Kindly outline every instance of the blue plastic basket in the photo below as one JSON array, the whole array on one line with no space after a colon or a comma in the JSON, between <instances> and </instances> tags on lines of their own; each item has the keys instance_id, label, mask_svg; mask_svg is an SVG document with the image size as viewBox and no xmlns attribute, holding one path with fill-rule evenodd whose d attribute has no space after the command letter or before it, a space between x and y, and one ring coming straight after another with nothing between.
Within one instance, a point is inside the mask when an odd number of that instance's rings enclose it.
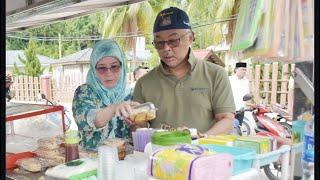
<instances>
[{"instance_id":1,"label":"blue plastic basket","mask_svg":"<svg viewBox=\"0 0 320 180\"><path fill-rule=\"evenodd\" d=\"M211 145L200 145L207 148L212 151L219 153L228 153L232 155L234 160L233 163L233 175L236 175L249 170L252 167L252 163L253 161L256 157L256 153L254 150L250 149L234 147L223 146L219 145L215 145L209 144Z\"/></svg>"}]
</instances>

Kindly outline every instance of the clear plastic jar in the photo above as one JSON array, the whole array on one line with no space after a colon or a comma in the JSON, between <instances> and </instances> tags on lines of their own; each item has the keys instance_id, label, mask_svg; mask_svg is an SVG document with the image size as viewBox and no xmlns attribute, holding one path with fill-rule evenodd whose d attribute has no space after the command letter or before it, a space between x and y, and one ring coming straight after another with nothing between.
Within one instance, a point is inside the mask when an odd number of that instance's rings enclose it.
<instances>
[{"instance_id":1,"label":"clear plastic jar","mask_svg":"<svg viewBox=\"0 0 320 180\"><path fill-rule=\"evenodd\" d=\"M155 118L156 116L156 109L153 103L147 102L148 103L144 103L135 107L134 108L132 112L129 117L130 117L130 119L136 122L142 122L151 120Z\"/></svg>"}]
</instances>

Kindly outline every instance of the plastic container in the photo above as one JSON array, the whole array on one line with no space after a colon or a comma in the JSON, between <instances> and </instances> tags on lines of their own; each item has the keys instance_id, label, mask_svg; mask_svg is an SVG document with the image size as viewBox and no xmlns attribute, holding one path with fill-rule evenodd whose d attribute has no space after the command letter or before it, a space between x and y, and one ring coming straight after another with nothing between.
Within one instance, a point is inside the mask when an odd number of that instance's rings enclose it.
<instances>
[{"instance_id":1,"label":"plastic container","mask_svg":"<svg viewBox=\"0 0 320 180\"><path fill-rule=\"evenodd\" d=\"M305 128L306 121L302 120L295 120L297 121L293 121L292 127L293 139L293 143L298 143L303 141L304 131L304 126Z\"/></svg>"},{"instance_id":2,"label":"plastic container","mask_svg":"<svg viewBox=\"0 0 320 180\"><path fill-rule=\"evenodd\" d=\"M130 119L134 121L135 122L142 122L151 120L155 118L156 118L156 109L153 103L147 102L148 103L144 103L133 108L132 113L129 115Z\"/></svg>"},{"instance_id":3,"label":"plastic container","mask_svg":"<svg viewBox=\"0 0 320 180\"><path fill-rule=\"evenodd\" d=\"M134 150L137 151L143 152L145 148L146 144L149 144L147 143L151 142L151 137L153 130L152 128L140 128L133 132L132 133L132 138L133 142Z\"/></svg>"},{"instance_id":4,"label":"plastic container","mask_svg":"<svg viewBox=\"0 0 320 180\"><path fill-rule=\"evenodd\" d=\"M199 140L199 144L214 144L218 145L233 146L233 144L235 140L238 137L234 135L218 135L216 136L210 136L207 138L200 138Z\"/></svg>"},{"instance_id":5,"label":"plastic container","mask_svg":"<svg viewBox=\"0 0 320 180\"><path fill-rule=\"evenodd\" d=\"M6 155L6 170L8 169L12 169L17 167L16 161L20 159L26 158L30 158L35 156L36 154L32 152L22 152L24 153L10 154Z\"/></svg>"},{"instance_id":6,"label":"plastic container","mask_svg":"<svg viewBox=\"0 0 320 180\"><path fill-rule=\"evenodd\" d=\"M313 119L306 122L304 130L303 149L301 162L302 164L303 174L302 179L305 180L314 179L314 121Z\"/></svg>"},{"instance_id":7,"label":"plastic container","mask_svg":"<svg viewBox=\"0 0 320 180\"><path fill-rule=\"evenodd\" d=\"M280 156L285 154L285 153L289 152L291 148L290 147L289 145L282 145L279 149L266 153L261 154L257 154L255 161L259 163L257 163L259 167L261 167L277 161L278 159L279 161Z\"/></svg>"},{"instance_id":8,"label":"plastic container","mask_svg":"<svg viewBox=\"0 0 320 180\"><path fill-rule=\"evenodd\" d=\"M118 156L118 151L116 147L108 146L102 146L98 147L98 155L99 159L97 175L97 179L100 180L113 180L114 178L114 172L115 164L119 161Z\"/></svg>"},{"instance_id":9,"label":"plastic container","mask_svg":"<svg viewBox=\"0 0 320 180\"><path fill-rule=\"evenodd\" d=\"M235 175L239 174L248 170L252 167L252 163L253 161L256 157L256 153L254 150L250 149L233 147L224 146L208 144L209 145L200 145L207 148L211 151L213 151L219 153L228 153L232 155L234 160L233 165L233 169L232 174Z\"/></svg>"},{"instance_id":10,"label":"plastic container","mask_svg":"<svg viewBox=\"0 0 320 180\"><path fill-rule=\"evenodd\" d=\"M192 139L190 133L186 131L165 131L163 132L154 132L151 137L152 149L153 151L162 147L166 146L170 146L184 143L191 144Z\"/></svg>"},{"instance_id":11,"label":"plastic container","mask_svg":"<svg viewBox=\"0 0 320 180\"><path fill-rule=\"evenodd\" d=\"M149 158L148 165L148 175L162 180L177 179L201 180L208 179L229 179L232 175L232 163L233 159L231 154L223 153L217 154L208 150L208 149L197 145L183 144L182 144L168 148L162 149L153 153Z\"/></svg>"},{"instance_id":12,"label":"plastic container","mask_svg":"<svg viewBox=\"0 0 320 180\"><path fill-rule=\"evenodd\" d=\"M60 179L77 180L84 179L87 177L94 176L92 175L97 175L97 172L98 162L95 160L87 158L82 158L84 159L79 159L65 163L66 164L61 164L52 168L47 169L45 173L46 176L49 176L56 179Z\"/></svg>"},{"instance_id":13,"label":"plastic container","mask_svg":"<svg viewBox=\"0 0 320 180\"><path fill-rule=\"evenodd\" d=\"M260 153L265 153L270 152L271 146L270 140L269 140L265 138L258 137L252 136L244 136L240 137L240 135L234 142L234 146L237 147L250 148L254 149L257 153L262 154Z\"/></svg>"},{"instance_id":14,"label":"plastic container","mask_svg":"<svg viewBox=\"0 0 320 180\"><path fill-rule=\"evenodd\" d=\"M78 146L81 139L81 136L78 135L78 131L72 130L70 130L66 132L65 141L65 147L66 151L65 156L65 162L68 162L74 160L79 159L79 151Z\"/></svg>"},{"instance_id":15,"label":"plastic container","mask_svg":"<svg viewBox=\"0 0 320 180\"><path fill-rule=\"evenodd\" d=\"M228 139L219 138L211 137L209 138L200 138L199 140L199 144L213 144L218 145L233 146L233 141L227 140Z\"/></svg>"}]
</instances>

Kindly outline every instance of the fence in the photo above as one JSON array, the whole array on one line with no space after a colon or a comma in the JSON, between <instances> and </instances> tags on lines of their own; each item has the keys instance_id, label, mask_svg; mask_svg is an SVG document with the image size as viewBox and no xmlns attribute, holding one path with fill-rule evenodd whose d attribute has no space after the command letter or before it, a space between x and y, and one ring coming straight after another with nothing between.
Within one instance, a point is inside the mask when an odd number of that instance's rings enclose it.
<instances>
[{"instance_id":1,"label":"fence","mask_svg":"<svg viewBox=\"0 0 320 180\"><path fill-rule=\"evenodd\" d=\"M289 72L293 72L294 68L294 64L280 64L276 62L271 64L256 65L248 68L248 77L251 83L251 90L256 102L261 102L261 97L265 97L263 104L264 103L269 104L273 104L277 103L287 107L288 102L292 101L293 99L288 90ZM15 92L15 100L24 101L35 101L36 97L39 92L45 93L48 98L62 103L71 103L73 98L74 92L77 87L85 82L85 75L78 73L72 73L60 77L44 76L40 78L34 77L21 76L13 78L14 82L12 88ZM289 109L292 108L289 102ZM281 73L278 71L281 70Z\"/></svg>"},{"instance_id":2,"label":"fence","mask_svg":"<svg viewBox=\"0 0 320 180\"><path fill-rule=\"evenodd\" d=\"M53 92L53 100L56 101L60 102L71 103L73 98L74 92L79 85L84 84L86 80L86 76L82 74L78 73L73 73L64 76L58 77L53 77L52 80L53 86L52 90Z\"/></svg>"},{"instance_id":3,"label":"fence","mask_svg":"<svg viewBox=\"0 0 320 180\"><path fill-rule=\"evenodd\" d=\"M40 91L41 91L42 87L41 88L40 78L36 77L24 76L20 76L16 77L13 77L13 83L10 89L14 91L15 92L15 96L14 99L18 101L36 101L37 96Z\"/></svg>"},{"instance_id":4,"label":"fence","mask_svg":"<svg viewBox=\"0 0 320 180\"><path fill-rule=\"evenodd\" d=\"M288 102L293 100L293 96L289 92L288 85L290 76L293 72L296 64L280 64L277 62L270 64L257 65L248 68L248 76L250 83L250 88L256 102L262 102L268 104L279 104L283 106L287 106ZM279 73L280 67L281 69L281 73Z\"/></svg>"}]
</instances>

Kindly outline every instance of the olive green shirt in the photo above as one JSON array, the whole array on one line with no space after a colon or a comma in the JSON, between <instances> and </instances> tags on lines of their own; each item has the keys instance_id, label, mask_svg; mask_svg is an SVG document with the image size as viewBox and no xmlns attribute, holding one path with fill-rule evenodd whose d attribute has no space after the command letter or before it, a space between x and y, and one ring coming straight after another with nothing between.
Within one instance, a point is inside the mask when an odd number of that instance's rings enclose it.
<instances>
[{"instance_id":1,"label":"olive green shirt","mask_svg":"<svg viewBox=\"0 0 320 180\"><path fill-rule=\"evenodd\" d=\"M176 128L177 127L186 126L190 128L196 128L201 132L205 132L213 126L215 122L214 115L219 113L234 112L235 108L231 87L227 73L224 68L207 61L197 60L190 49L189 54L190 71L180 80L166 70L162 64L156 67L138 80L135 86L133 97L132 99L141 103L148 102L153 102L158 109L156 113L156 119L150 121L152 128L160 128L161 124L166 124Z\"/></svg>"}]
</instances>

